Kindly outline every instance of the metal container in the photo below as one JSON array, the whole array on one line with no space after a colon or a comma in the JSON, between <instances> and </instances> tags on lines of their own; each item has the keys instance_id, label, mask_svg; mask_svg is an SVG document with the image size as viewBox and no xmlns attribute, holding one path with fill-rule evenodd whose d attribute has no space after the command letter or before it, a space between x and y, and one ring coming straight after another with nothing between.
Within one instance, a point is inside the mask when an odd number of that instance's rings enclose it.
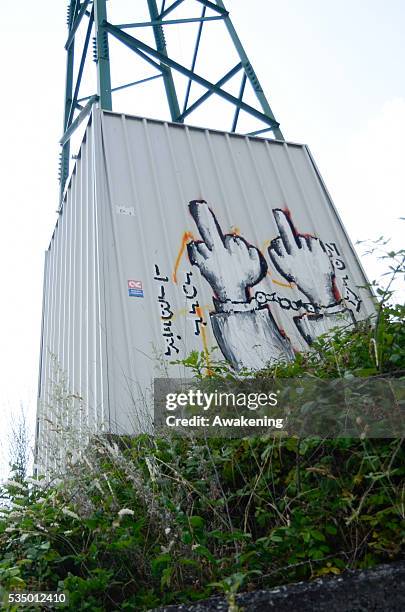
<instances>
[{"instance_id":1,"label":"metal container","mask_svg":"<svg viewBox=\"0 0 405 612\"><path fill-rule=\"evenodd\" d=\"M46 255L39 397L38 455L41 466L56 461L47 449L60 430L76 429L84 440L94 431L133 432L148 428L151 386L154 376L184 376L184 365L173 363L198 350L207 368L217 359L226 359L235 369L260 368L277 359L291 360L295 352L308 350L314 338L338 325L349 325L375 312L365 275L309 151L305 145L232 134L95 110L91 116L74 170L66 188L60 214ZM53 426L56 411L61 427Z\"/></svg>"}]
</instances>

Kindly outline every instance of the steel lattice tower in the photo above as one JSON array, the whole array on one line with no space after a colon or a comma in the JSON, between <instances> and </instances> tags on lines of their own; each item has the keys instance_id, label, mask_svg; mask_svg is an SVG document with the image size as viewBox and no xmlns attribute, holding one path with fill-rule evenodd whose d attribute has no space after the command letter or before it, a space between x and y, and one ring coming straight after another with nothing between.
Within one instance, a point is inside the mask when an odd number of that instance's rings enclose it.
<instances>
[{"instance_id":1,"label":"steel lattice tower","mask_svg":"<svg viewBox=\"0 0 405 612\"><path fill-rule=\"evenodd\" d=\"M110 23L109 16L117 0L88 0L69 0L67 21L68 34L65 46L67 59L64 113L60 175L61 194L69 174L70 140L76 129L90 112L93 104L98 104L103 110L113 110L113 96L114 92L148 83L157 79L162 81L171 121L181 123L191 119L193 114L213 96L228 103L230 115L229 125L221 127L233 132L237 130L241 112L257 120L257 128L248 134L259 134L272 132L275 138L283 140L283 136L259 81L244 49L222 0L159 0L159 6L157 0L138 0L133 6L144 11L147 20L122 23ZM202 48L202 40L210 36L210 28L222 21L224 43L231 44L237 62L219 78L213 79L207 74ZM110 57L110 48L112 39L138 58L145 69L154 69L152 74L138 78L131 57L126 64L126 78L122 84L115 84L115 68ZM194 24L193 47L189 57L178 60L171 53L170 45L166 43L168 29L176 28L181 38L184 27ZM83 95L84 81L83 75L90 59L95 62L97 77L96 90L89 95ZM231 93L228 86L235 76L238 80L237 93ZM145 32L154 34L146 43L142 37ZM127 112L136 112L136 108L131 108ZM91 39L94 47L91 53Z\"/></svg>"}]
</instances>

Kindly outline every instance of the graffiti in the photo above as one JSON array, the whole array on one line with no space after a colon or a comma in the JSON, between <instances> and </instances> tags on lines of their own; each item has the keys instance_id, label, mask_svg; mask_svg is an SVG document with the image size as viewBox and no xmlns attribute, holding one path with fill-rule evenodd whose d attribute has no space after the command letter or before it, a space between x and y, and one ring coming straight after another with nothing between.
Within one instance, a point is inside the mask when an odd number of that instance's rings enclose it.
<instances>
[{"instance_id":1,"label":"graffiti","mask_svg":"<svg viewBox=\"0 0 405 612\"><path fill-rule=\"evenodd\" d=\"M331 258L335 269L341 271L346 269L346 265L343 259L341 259L341 255L337 246L335 243L327 243L323 243L325 250Z\"/></svg>"},{"instance_id":2,"label":"graffiti","mask_svg":"<svg viewBox=\"0 0 405 612\"><path fill-rule=\"evenodd\" d=\"M218 300L225 302L244 303L248 298L248 289L258 283L267 274L267 263L258 249L239 236L232 234L223 235L222 231L214 215L205 201L192 201L189 206L190 212L199 230L202 240L198 241L194 240L188 243L187 248L190 262L198 267L201 273L211 286Z\"/></svg>"},{"instance_id":3,"label":"graffiti","mask_svg":"<svg viewBox=\"0 0 405 612\"><path fill-rule=\"evenodd\" d=\"M356 293L351 289L349 285L350 281L349 277L346 274L342 279L344 287L344 300L355 308L356 312L360 311L362 301Z\"/></svg>"},{"instance_id":4,"label":"graffiti","mask_svg":"<svg viewBox=\"0 0 405 612\"><path fill-rule=\"evenodd\" d=\"M195 306L193 303L193 307L195 310L196 315L197 313L197 317L194 321L195 325L195 335L199 335L203 332L202 327L205 327L207 324L203 317L203 312L198 302L196 302Z\"/></svg>"},{"instance_id":5,"label":"graffiti","mask_svg":"<svg viewBox=\"0 0 405 612\"><path fill-rule=\"evenodd\" d=\"M191 282L192 272L187 272L185 276L186 276L186 280L182 286L183 293L184 293L187 299L193 299L196 297L197 293L197 289ZM191 289L191 295L189 292Z\"/></svg>"},{"instance_id":6,"label":"graffiti","mask_svg":"<svg viewBox=\"0 0 405 612\"><path fill-rule=\"evenodd\" d=\"M294 283L316 309L335 305L338 300L335 289L335 272L333 264L322 243L319 239L313 236L298 234L295 229L288 214L280 209L274 209L273 214L281 236L272 240L268 250L269 257L277 270L287 281Z\"/></svg>"},{"instance_id":7,"label":"graffiti","mask_svg":"<svg viewBox=\"0 0 405 612\"><path fill-rule=\"evenodd\" d=\"M338 326L345 325L352 325L356 322L352 311L342 303L348 303L356 307L357 313L360 307L361 301L354 291L348 286L349 278L346 274L342 279L345 290L343 298L337 286L336 270L342 271L346 269L346 265L335 243L324 243L315 236L299 234L292 223L290 215L285 211L276 208L273 212L280 236L272 240L268 250L269 256L277 271L287 280L294 283L299 290L303 294L310 300L309 304L297 301L286 304L286 299L275 298L281 307L296 310L303 308L306 313L293 317L294 322L301 335L307 343L311 344L316 337Z\"/></svg>"},{"instance_id":8,"label":"graffiti","mask_svg":"<svg viewBox=\"0 0 405 612\"><path fill-rule=\"evenodd\" d=\"M192 272L187 272L185 275L186 280L182 286L183 293L187 300L193 300L193 301L188 312L190 314L197 315L194 319L195 329L194 334L198 337L201 333L201 326L206 326L207 322L203 319L202 310L199 303L195 298L197 297L197 288L192 284L191 280L192 276Z\"/></svg>"},{"instance_id":9,"label":"graffiti","mask_svg":"<svg viewBox=\"0 0 405 612\"><path fill-rule=\"evenodd\" d=\"M256 301L250 298L249 291L265 277L267 272L267 264L263 256L257 248L249 244L244 238L231 234L224 235L214 215L205 201L192 201L188 207L203 240L188 242L187 249L190 262L199 269L202 275L209 283L214 293L215 312L210 313L210 320L215 338L225 358L238 370L244 367L257 369L277 359L293 359L293 353L290 343L278 328L270 311L266 306L258 308Z\"/></svg>"},{"instance_id":10,"label":"graffiti","mask_svg":"<svg viewBox=\"0 0 405 612\"><path fill-rule=\"evenodd\" d=\"M278 295L276 292L270 293L266 293L262 291L257 291L254 296L254 298L259 307L272 302L276 303L284 310L291 310L298 311L304 308L307 312L314 313L321 311L319 307L309 302L305 302L300 299L296 300L292 300L283 296Z\"/></svg>"},{"instance_id":11,"label":"graffiti","mask_svg":"<svg viewBox=\"0 0 405 612\"><path fill-rule=\"evenodd\" d=\"M272 212L279 235L268 236L260 249L243 237L240 229L232 228L231 233L224 233L214 213L203 199L189 202L189 211L198 231L198 236L188 230L183 232L180 248L175 259L173 271L170 277L160 272L159 266L155 265L154 281L158 284L157 300L159 307L162 335L166 344L166 357L179 353L178 341L183 338L174 330L174 321L180 314L192 323L194 336L199 337L209 363L208 319L217 345L223 355L237 371L243 368L260 369L278 360L292 361L296 351L310 345L319 336L338 326L351 326L356 323L355 313L359 313L362 302L349 276L345 260L337 244L307 233L301 233L295 228L291 214L287 209L275 208ZM181 294L187 307L175 310L168 296L168 288L171 282ZM212 292L212 305L201 306L200 284L197 279L207 282ZM193 268L198 270L197 277L192 270L179 270L184 253ZM288 336L279 324L284 319ZM204 316L208 309L209 317Z\"/></svg>"},{"instance_id":12,"label":"graffiti","mask_svg":"<svg viewBox=\"0 0 405 612\"><path fill-rule=\"evenodd\" d=\"M311 314L305 313L302 315L297 317L293 317L294 323L305 341L310 345L319 335L324 334L337 327L346 326L351 326L357 322L352 311L348 308L341 308L329 312L325 311L321 314Z\"/></svg>"},{"instance_id":13,"label":"graffiti","mask_svg":"<svg viewBox=\"0 0 405 612\"><path fill-rule=\"evenodd\" d=\"M174 283L177 284L177 274L181 259L186 249L188 241L192 239L193 239L193 234L190 232L184 232L181 243L181 246L178 253L174 267L172 278Z\"/></svg>"},{"instance_id":14,"label":"graffiti","mask_svg":"<svg viewBox=\"0 0 405 612\"><path fill-rule=\"evenodd\" d=\"M166 277L162 277L158 265L155 264L154 269L155 267L155 273L154 280L167 283L169 279L166 275Z\"/></svg>"},{"instance_id":15,"label":"graffiti","mask_svg":"<svg viewBox=\"0 0 405 612\"><path fill-rule=\"evenodd\" d=\"M174 313L172 310L171 305L166 295L166 284L170 279L166 276L162 276L160 272L159 266L155 264L155 273L154 280L160 283L159 286L159 292L157 296L157 300L160 308L161 332L166 344L166 350L164 354L167 356L172 356L174 350L177 355L179 353L179 349L176 344L176 340L181 340L181 336L177 334L173 331L173 319Z\"/></svg>"},{"instance_id":16,"label":"graffiti","mask_svg":"<svg viewBox=\"0 0 405 612\"><path fill-rule=\"evenodd\" d=\"M337 326L355 324L355 318L350 306L358 313L361 303L360 298L351 287L348 275L342 276L341 272L346 270L346 264L335 242L322 242L317 236L299 233L294 226L289 211L275 208L272 212L280 235L266 243L269 263L287 283L272 279L277 285L299 293L302 297L291 298L277 292L262 291L261 286L270 267L260 250L238 234L224 234L213 212L204 200L196 200L189 203L190 213L198 229L201 239L192 239L186 244L190 263L198 268L202 276L209 284L213 292L214 311L210 313L210 321L216 341L225 358L237 369L245 367L258 369L278 359L291 360L295 356L290 340L277 325L270 308L275 306L292 314L292 320L302 339L310 345L316 337ZM186 294L191 290L184 283L182 291ZM342 295L337 284L338 277L343 290ZM260 284L259 288L252 294L252 289Z\"/></svg>"}]
</instances>

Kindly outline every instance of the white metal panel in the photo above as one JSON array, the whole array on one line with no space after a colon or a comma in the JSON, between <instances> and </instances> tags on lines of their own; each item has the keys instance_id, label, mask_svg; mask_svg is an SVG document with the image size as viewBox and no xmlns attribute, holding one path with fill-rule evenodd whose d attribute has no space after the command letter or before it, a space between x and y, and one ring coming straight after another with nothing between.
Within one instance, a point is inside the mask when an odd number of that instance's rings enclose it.
<instances>
[{"instance_id":1,"label":"white metal panel","mask_svg":"<svg viewBox=\"0 0 405 612\"><path fill-rule=\"evenodd\" d=\"M336 325L346 325L375 312L364 273L306 146L223 133L105 112L95 111L88 127L48 253L44 302L44 335L40 391L40 406L50 394L53 367L44 347L54 352L69 381L69 388L84 400L78 428L82 431L97 431L104 425L111 431L135 431L147 426L151 386L154 375L181 375L185 369L171 364L194 350L202 351L208 360L226 358L236 367L261 367L279 357L291 359L294 351L308 350L312 338Z\"/></svg>"},{"instance_id":2,"label":"white metal panel","mask_svg":"<svg viewBox=\"0 0 405 612\"><path fill-rule=\"evenodd\" d=\"M250 303L256 291L271 297L267 305L279 329L284 330L295 351L309 348L303 333L316 335L338 323L338 315L346 325L348 316L362 318L373 312L373 307L361 268L305 147L196 129L104 113L102 118L103 146L107 184L103 199L106 233L111 231L107 252L108 270L106 278L108 310L108 353L115 358L109 365L110 404L113 397L116 422L123 424L132 404L125 387L134 393L135 381L145 388L158 368L158 356L167 365L171 360L186 356L192 349L205 350L202 333L195 336L197 316L189 312L192 302L186 297L196 290L205 323L204 329L208 348L219 344L212 331L213 289L184 251L177 270L177 282L173 281L174 270L184 235L192 234L197 241L203 238L189 212L188 203L193 200L206 200L224 234L234 231L262 252L268 268L265 278L250 289ZM319 311L319 320L306 327L304 315L301 333L292 317L305 314L309 307L287 310L288 303L300 299L308 304L312 301L288 281L274 266L268 254L269 243L280 235L272 209L288 209L302 243L316 245L318 254L295 263L309 288L319 286L322 269L315 263L320 257L336 273L336 288L330 287L326 295L337 289L347 300L338 304L331 298ZM176 345L170 349L164 337L158 302L162 286L174 316L171 321ZM264 345L262 352L253 349L259 339L254 338L249 354L234 355L235 363L241 365L259 365L272 356ZM143 286L143 297L128 297L127 280L140 281ZM318 237L329 246L329 257L310 236ZM154 281L155 264L168 282ZM236 334L240 317L237 312L233 318L237 322L225 333ZM134 208L134 215L120 214L119 208ZM245 339L240 341L240 352L249 352ZM230 342L238 352L238 338ZM192 278L192 289L182 285ZM239 263L236 257L235 272L237 276Z\"/></svg>"},{"instance_id":3,"label":"white metal panel","mask_svg":"<svg viewBox=\"0 0 405 612\"><path fill-rule=\"evenodd\" d=\"M107 378L104 366L105 360L105 323L102 319L102 277L99 271L102 261L99 255L99 236L95 192L96 187L94 141L98 139L101 151L100 131L94 121L88 128L61 208L60 213L45 259L42 338L38 406L37 462L39 471L58 469L65 459L66 451L74 454L78 447L83 445L91 432L100 431L108 427L105 421L103 396Z\"/></svg>"}]
</instances>

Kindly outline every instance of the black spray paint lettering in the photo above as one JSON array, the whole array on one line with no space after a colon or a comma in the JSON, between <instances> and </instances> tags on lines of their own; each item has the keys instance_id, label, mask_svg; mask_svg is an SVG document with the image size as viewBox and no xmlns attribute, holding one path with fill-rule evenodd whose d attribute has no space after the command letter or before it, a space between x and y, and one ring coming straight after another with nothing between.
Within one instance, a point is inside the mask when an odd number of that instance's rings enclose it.
<instances>
[{"instance_id":1,"label":"black spray paint lettering","mask_svg":"<svg viewBox=\"0 0 405 612\"><path fill-rule=\"evenodd\" d=\"M155 264L154 269L155 267L155 273L154 280L164 282L168 282L168 280L169 280L167 276L166 277L162 277L160 271L159 266Z\"/></svg>"},{"instance_id":2,"label":"black spray paint lettering","mask_svg":"<svg viewBox=\"0 0 405 612\"><path fill-rule=\"evenodd\" d=\"M350 288L349 284L350 280L347 274L342 279L344 287L344 300L349 303L353 305L356 311L359 312L361 307L362 301L358 295Z\"/></svg>"},{"instance_id":3,"label":"black spray paint lettering","mask_svg":"<svg viewBox=\"0 0 405 612\"><path fill-rule=\"evenodd\" d=\"M194 320L195 329L194 334L198 337L201 333L201 326L206 326L207 322L203 318L201 315L201 311L198 299L191 304L191 309L187 312L198 316ZM191 279L193 275L192 272L185 272L185 281L182 287L183 292L187 300L195 300L197 293L197 289L192 283Z\"/></svg>"},{"instance_id":4,"label":"black spray paint lettering","mask_svg":"<svg viewBox=\"0 0 405 612\"><path fill-rule=\"evenodd\" d=\"M172 328L172 319L174 315L169 301L166 297L165 283L169 281L168 277L161 275L159 266L154 264L155 272L154 280L160 283L159 286L159 292L157 296L157 300L160 308L160 315L162 335L165 341L166 347L165 356L171 356L174 350L178 355L179 349L176 343L176 339L181 341L181 336L175 333Z\"/></svg>"},{"instance_id":5,"label":"black spray paint lettering","mask_svg":"<svg viewBox=\"0 0 405 612\"><path fill-rule=\"evenodd\" d=\"M196 297L197 293L197 289L191 282L192 272L188 272L185 274L186 278L185 282L182 286L183 293L184 293L187 299L193 299Z\"/></svg>"}]
</instances>

